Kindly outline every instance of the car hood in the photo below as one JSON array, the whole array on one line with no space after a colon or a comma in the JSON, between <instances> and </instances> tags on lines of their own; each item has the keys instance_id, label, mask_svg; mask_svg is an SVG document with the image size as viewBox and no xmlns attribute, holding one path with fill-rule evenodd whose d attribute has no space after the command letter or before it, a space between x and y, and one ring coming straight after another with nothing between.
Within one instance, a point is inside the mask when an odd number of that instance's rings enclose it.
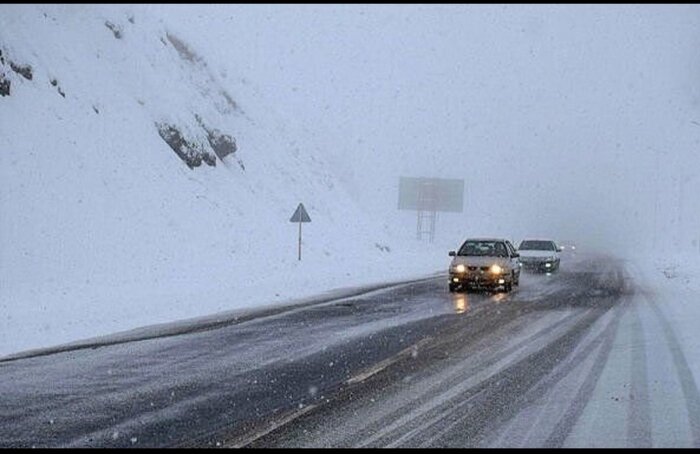
<instances>
[{"instance_id":1,"label":"car hood","mask_svg":"<svg viewBox=\"0 0 700 454\"><path fill-rule=\"evenodd\" d=\"M557 258L557 253L553 251L539 250L519 250L518 252L522 258Z\"/></svg>"},{"instance_id":2,"label":"car hood","mask_svg":"<svg viewBox=\"0 0 700 454\"><path fill-rule=\"evenodd\" d=\"M509 259L504 257L483 256L457 256L453 258L451 265L453 267L462 264L466 266L490 266L496 264L500 266L505 266L509 263Z\"/></svg>"}]
</instances>

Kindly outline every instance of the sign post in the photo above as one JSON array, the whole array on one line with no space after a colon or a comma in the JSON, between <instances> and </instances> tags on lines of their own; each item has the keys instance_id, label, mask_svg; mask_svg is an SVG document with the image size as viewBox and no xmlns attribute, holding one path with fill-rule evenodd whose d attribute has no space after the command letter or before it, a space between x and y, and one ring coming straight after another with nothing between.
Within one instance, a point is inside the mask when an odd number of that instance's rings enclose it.
<instances>
[{"instance_id":1,"label":"sign post","mask_svg":"<svg viewBox=\"0 0 700 454\"><path fill-rule=\"evenodd\" d=\"M298 247L298 260L301 261L301 250L302 228L302 223L307 222L312 222L302 203L300 203L294 213L290 219L290 222L298 222L299 226Z\"/></svg>"}]
</instances>

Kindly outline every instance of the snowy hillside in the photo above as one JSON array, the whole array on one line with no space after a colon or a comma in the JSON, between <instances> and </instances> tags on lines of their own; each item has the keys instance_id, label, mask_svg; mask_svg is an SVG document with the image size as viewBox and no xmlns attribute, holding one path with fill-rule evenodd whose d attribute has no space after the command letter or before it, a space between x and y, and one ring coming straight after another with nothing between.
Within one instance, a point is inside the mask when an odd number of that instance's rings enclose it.
<instances>
[{"instance_id":1,"label":"snowy hillside","mask_svg":"<svg viewBox=\"0 0 700 454\"><path fill-rule=\"evenodd\" d=\"M125 6L62 5L54 6L4 5L0 7L0 80L0 179L0 355L141 326L237 308L279 302L335 287L371 281L379 268L389 277L406 277L440 270L447 264L446 250L405 242L365 215L338 181L322 150L275 113L274 92L263 98L241 75L229 74L205 59L173 28L145 10ZM304 261L297 262L297 227L288 221L299 202L304 202L313 222L304 226Z\"/></svg>"}]
</instances>

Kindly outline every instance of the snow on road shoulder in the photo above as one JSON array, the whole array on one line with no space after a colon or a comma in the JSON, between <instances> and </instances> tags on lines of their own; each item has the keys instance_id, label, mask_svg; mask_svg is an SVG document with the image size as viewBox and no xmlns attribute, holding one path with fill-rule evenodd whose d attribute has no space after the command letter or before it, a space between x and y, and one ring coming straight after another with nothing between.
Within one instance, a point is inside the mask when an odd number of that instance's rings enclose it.
<instances>
[{"instance_id":1,"label":"snow on road shoulder","mask_svg":"<svg viewBox=\"0 0 700 454\"><path fill-rule=\"evenodd\" d=\"M635 277L642 291L648 292L652 301L646 303L655 305L662 317L666 319L674 337L675 337L694 378L696 387L700 388L700 331L697 326L697 322L700 318L700 261L697 256L686 255L682 254L650 258L636 265L641 274Z\"/></svg>"},{"instance_id":2,"label":"snow on road shoulder","mask_svg":"<svg viewBox=\"0 0 700 454\"><path fill-rule=\"evenodd\" d=\"M40 295L53 304L39 307L23 306L19 300L14 307L20 308L4 315L14 323L7 324L0 336L0 358L29 350L51 347L103 336L114 337L113 332L128 338L150 332L167 331L180 325L195 324L215 319L232 311L250 311L297 304L305 299L357 292L358 287L379 285L428 277L444 271L447 261L444 252L431 254L425 250L411 254L396 254L383 260L365 260L361 257L339 260L318 261L312 255L298 263L289 263L286 269L261 270L253 266L245 282L233 282L226 284L218 280L203 288L199 280L174 282L170 289L157 288L150 289L139 282L131 287L123 285L114 288L90 286L74 289L65 295ZM134 329L132 334L121 332Z\"/></svg>"}]
</instances>

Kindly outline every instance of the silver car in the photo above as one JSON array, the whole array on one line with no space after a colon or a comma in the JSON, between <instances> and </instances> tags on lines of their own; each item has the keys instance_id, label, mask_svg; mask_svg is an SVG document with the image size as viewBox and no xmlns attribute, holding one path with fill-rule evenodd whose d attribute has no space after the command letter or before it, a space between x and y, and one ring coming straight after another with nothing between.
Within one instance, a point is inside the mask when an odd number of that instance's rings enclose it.
<instances>
[{"instance_id":1,"label":"silver car","mask_svg":"<svg viewBox=\"0 0 700 454\"><path fill-rule=\"evenodd\" d=\"M521 243L517 251L521 254L521 259L522 266L525 271L530 271L552 273L558 271L560 264L560 258L559 254L562 250L553 240L547 239L524 239Z\"/></svg>"},{"instance_id":2,"label":"silver car","mask_svg":"<svg viewBox=\"0 0 700 454\"><path fill-rule=\"evenodd\" d=\"M466 240L457 251L450 251L449 255L453 257L449 270L449 291L453 292L461 288L468 290L472 288L486 288L491 289L502 288L507 292L511 291L513 286L519 284L520 272L519 254L511 243L505 239L475 238Z\"/></svg>"}]
</instances>

